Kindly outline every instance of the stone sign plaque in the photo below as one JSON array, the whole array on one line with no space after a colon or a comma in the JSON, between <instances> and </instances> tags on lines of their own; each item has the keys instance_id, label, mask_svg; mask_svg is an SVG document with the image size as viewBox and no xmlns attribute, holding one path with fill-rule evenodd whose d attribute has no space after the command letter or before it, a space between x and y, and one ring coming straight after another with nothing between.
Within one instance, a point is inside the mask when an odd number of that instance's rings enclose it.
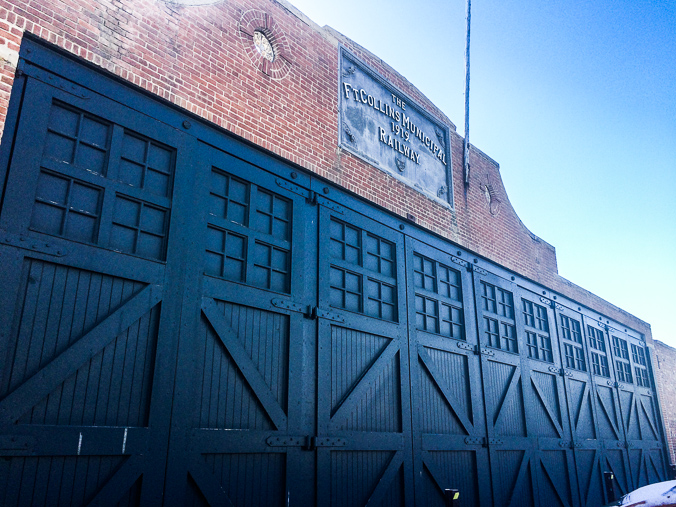
<instances>
[{"instance_id":1,"label":"stone sign plaque","mask_svg":"<svg viewBox=\"0 0 676 507\"><path fill-rule=\"evenodd\" d=\"M452 206L452 183L451 158L448 127L425 112L423 108L410 99L341 46L340 51L339 104L340 113L339 130L339 142L340 146L426 195L430 198L447 206Z\"/></svg>"}]
</instances>

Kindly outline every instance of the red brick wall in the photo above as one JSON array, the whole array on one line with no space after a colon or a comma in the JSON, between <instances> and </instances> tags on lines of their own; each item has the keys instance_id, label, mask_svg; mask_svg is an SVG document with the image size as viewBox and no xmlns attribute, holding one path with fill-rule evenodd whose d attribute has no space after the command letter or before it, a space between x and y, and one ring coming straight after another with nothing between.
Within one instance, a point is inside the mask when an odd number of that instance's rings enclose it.
<instances>
[{"instance_id":1,"label":"red brick wall","mask_svg":"<svg viewBox=\"0 0 676 507\"><path fill-rule=\"evenodd\" d=\"M153 0L0 0L0 59L0 125L2 129L14 72L14 67L23 32L28 31L59 46L274 153L324 177L404 217L412 213L420 225L498 263L621 322L650 337L648 325L558 276L554 248L527 231L510 204L496 163L476 149L471 153L471 180L467 189L462 182L462 141L451 121L408 81L374 55L332 30L321 29L289 5L275 0L230 0L209 6L186 7ZM392 83L451 127L455 211L451 212L379 170L338 148L338 43L342 43ZM254 8L270 15L289 52L290 72L282 79L273 79L253 65L240 37L239 22L244 13ZM491 212L486 196L487 183L501 204Z\"/></svg>"},{"instance_id":2,"label":"red brick wall","mask_svg":"<svg viewBox=\"0 0 676 507\"><path fill-rule=\"evenodd\" d=\"M670 454L671 463L676 463L676 349L669 346L659 341L654 341L655 360L653 365L661 403L663 418L665 425Z\"/></svg>"}]
</instances>

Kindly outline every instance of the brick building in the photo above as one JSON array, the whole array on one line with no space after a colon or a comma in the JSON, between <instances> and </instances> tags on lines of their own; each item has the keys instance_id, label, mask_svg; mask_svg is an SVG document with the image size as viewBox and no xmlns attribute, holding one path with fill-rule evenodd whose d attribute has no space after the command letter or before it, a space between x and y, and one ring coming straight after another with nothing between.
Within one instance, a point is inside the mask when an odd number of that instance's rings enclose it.
<instances>
[{"instance_id":1,"label":"brick building","mask_svg":"<svg viewBox=\"0 0 676 507\"><path fill-rule=\"evenodd\" d=\"M357 505L374 504L443 505L447 489L460 489L462 505L599 505L608 500L602 473L612 471L620 493L666 478L668 457L653 376L654 345L648 324L558 276L555 249L526 228L508 201L497 162L472 146L469 175L463 174L463 140L450 119L394 69L362 47L328 27L319 27L284 0L227 0L198 5L160 0L0 0L0 118L3 134L0 146L0 284L3 288L0 323L0 503L7 505L108 504Z\"/></svg>"},{"instance_id":2,"label":"brick building","mask_svg":"<svg viewBox=\"0 0 676 507\"><path fill-rule=\"evenodd\" d=\"M676 463L676 349L658 340L655 340L655 366L654 370L655 374L655 378L662 403L662 410L669 449L670 463Z\"/></svg>"}]
</instances>

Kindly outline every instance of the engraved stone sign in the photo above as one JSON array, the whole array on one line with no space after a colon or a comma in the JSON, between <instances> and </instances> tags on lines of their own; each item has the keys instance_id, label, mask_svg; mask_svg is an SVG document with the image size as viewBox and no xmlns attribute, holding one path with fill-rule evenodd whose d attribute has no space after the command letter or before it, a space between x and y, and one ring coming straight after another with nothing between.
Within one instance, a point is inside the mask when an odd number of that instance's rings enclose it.
<instances>
[{"instance_id":1,"label":"engraved stone sign","mask_svg":"<svg viewBox=\"0 0 676 507\"><path fill-rule=\"evenodd\" d=\"M452 206L452 179L449 129L446 125L430 116L424 109L394 87L344 48L340 47L339 105L340 113L339 129L339 145L343 148L421 192L430 198L447 206Z\"/></svg>"}]
</instances>

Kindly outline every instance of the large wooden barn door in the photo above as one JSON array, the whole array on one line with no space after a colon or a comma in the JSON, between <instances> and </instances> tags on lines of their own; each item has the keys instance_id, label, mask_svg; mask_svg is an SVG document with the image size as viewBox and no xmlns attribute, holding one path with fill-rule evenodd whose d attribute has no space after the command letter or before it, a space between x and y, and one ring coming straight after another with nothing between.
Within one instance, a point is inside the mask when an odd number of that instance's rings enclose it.
<instances>
[{"instance_id":1,"label":"large wooden barn door","mask_svg":"<svg viewBox=\"0 0 676 507\"><path fill-rule=\"evenodd\" d=\"M619 330L608 328L612 356L618 381L616 386L618 392L622 426L625 434L630 476L628 483L633 490L647 484L666 480L665 465L661 448L661 432L653 388L650 379L648 350L643 342Z\"/></svg>"},{"instance_id":2,"label":"large wooden barn door","mask_svg":"<svg viewBox=\"0 0 676 507\"><path fill-rule=\"evenodd\" d=\"M621 384L617 380L610 339L605 325L585 316L583 322L589 345L596 406L598 437L602 444L602 458L599 464L603 472L613 472L615 493L619 496L632 490L632 485L627 452L624 426L622 422L622 414L618 389Z\"/></svg>"},{"instance_id":3,"label":"large wooden barn door","mask_svg":"<svg viewBox=\"0 0 676 507\"><path fill-rule=\"evenodd\" d=\"M555 309L556 324L566 391L566 402L569 422L572 434L570 445L573 451L575 461L576 479L571 482L571 487L577 487L580 505L592 506L605 504L602 460L603 456L602 445L597 418L597 399L593 379L593 372L589 344L580 314L557 303ZM595 359L600 373L600 361L597 353Z\"/></svg>"},{"instance_id":4,"label":"large wooden barn door","mask_svg":"<svg viewBox=\"0 0 676 507\"><path fill-rule=\"evenodd\" d=\"M167 447L179 315L183 234L178 210L186 208L191 182L187 172L192 149L191 141L179 132L124 106L31 65L24 65L15 89L25 85L0 217L0 453L0 505L160 504L162 497L166 454L155 450Z\"/></svg>"},{"instance_id":5,"label":"large wooden barn door","mask_svg":"<svg viewBox=\"0 0 676 507\"><path fill-rule=\"evenodd\" d=\"M523 345L517 337L518 312L517 286L513 283L498 277L479 268L474 268L473 275L479 336L479 346L485 407L488 446L492 481L493 501L495 505L519 507L537 505L538 495L535 465L537 441L528 437L526 388L530 378L523 375L522 355L519 350Z\"/></svg>"},{"instance_id":6,"label":"large wooden barn door","mask_svg":"<svg viewBox=\"0 0 676 507\"><path fill-rule=\"evenodd\" d=\"M314 423L314 322L311 318L316 297L316 208L307 202L309 178L283 179L222 151L204 146L195 175L198 190L194 206L196 221L192 223L191 256L181 329L180 353L170 447L166 504L176 505L312 505L314 501L314 453L308 452ZM185 487L188 478L187 499Z\"/></svg>"},{"instance_id":7,"label":"large wooden barn door","mask_svg":"<svg viewBox=\"0 0 676 507\"><path fill-rule=\"evenodd\" d=\"M518 329L525 349L521 352L523 360L523 374L526 394L528 434L537 451L531 461L535 473L534 477L539 493L539 505L553 507L571 507L580 505L577 488L573 488L575 477L575 469L571 446L571 435L564 386L567 370L563 367L559 350L559 342L556 338L556 324L550 300L525 290L519 290L519 301L516 301Z\"/></svg>"},{"instance_id":8,"label":"large wooden barn door","mask_svg":"<svg viewBox=\"0 0 676 507\"><path fill-rule=\"evenodd\" d=\"M403 235L349 210L331 205L319 205L319 302L315 312L318 319L317 407L317 436L316 440L318 504L324 506L413 505L410 394L407 335L405 256Z\"/></svg>"},{"instance_id":9,"label":"large wooden barn door","mask_svg":"<svg viewBox=\"0 0 676 507\"><path fill-rule=\"evenodd\" d=\"M444 489L456 489L460 491L460 506L492 505L484 413L479 355L475 354L478 346L473 299L472 277L467 268L467 262L407 237L406 260L407 264L408 314L410 343L413 441L417 505L445 505Z\"/></svg>"}]
</instances>

